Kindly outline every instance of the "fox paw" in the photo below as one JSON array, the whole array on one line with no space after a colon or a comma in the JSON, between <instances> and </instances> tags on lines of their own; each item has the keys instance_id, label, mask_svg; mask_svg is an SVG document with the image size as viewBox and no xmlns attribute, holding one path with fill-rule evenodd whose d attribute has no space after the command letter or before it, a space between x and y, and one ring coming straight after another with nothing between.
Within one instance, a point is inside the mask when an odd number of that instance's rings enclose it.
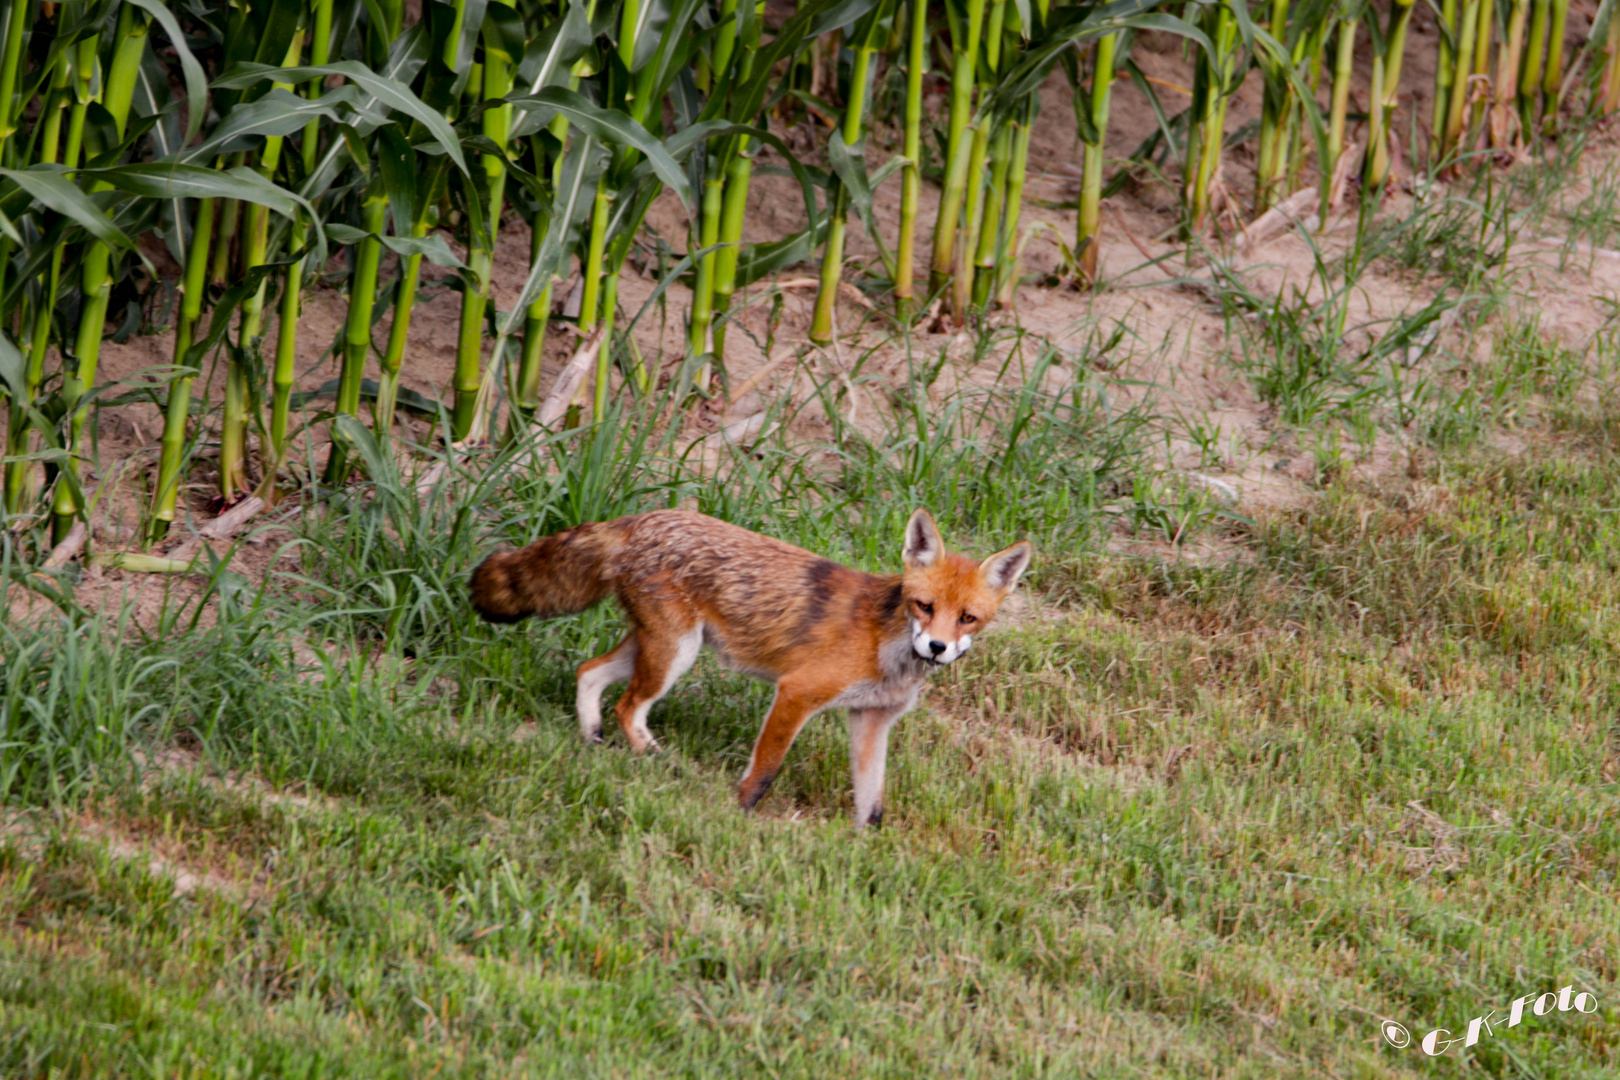
<instances>
[{"instance_id":1,"label":"fox paw","mask_svg":"<svg viewBox=\"0 0 1620 1080\"><path fill-rule=\"evenodd\" d=\"M738 787L738 800L742 810L751 811L769 789L776 777L775 773L770 774L757 777L745 777Z\"/></svg>"}]
</instances>

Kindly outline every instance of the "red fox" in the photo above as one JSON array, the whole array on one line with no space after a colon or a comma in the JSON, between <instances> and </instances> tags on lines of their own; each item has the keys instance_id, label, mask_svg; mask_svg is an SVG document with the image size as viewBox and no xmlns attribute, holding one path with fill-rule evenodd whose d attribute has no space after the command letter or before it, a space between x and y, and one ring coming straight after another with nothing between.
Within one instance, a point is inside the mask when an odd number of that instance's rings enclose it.
<instances>
[{"instance_id":1,"label":"red fox","mask_svg":"<svg viewBox=\"0 0 1620 1080\"><path fill-rule=\"evenodd\" d=\"M775 684L777 691L738 791L742 808L751 810L772 784L795 737L809 718L826 707L848 707L856 827L881 822L887 745L893 723L914 706L926 676L964 655L1031 562L1032 545L1022 541L979 562L946 551L930 513L918 508L905 528L902 575L878 576L850 569L797 547L694 512L662 510L567 529L518 550L492 554L474 572L471 583L473 604L486 620L508 623L529 616L548 618L579 612L613 594L625 612L630 629L618 646L578 667L576 708L582 736L595 743L602 739L601 695L612 682L630 680L615 708L622 731L637 752L657 745L645 724L650 709L692 665L706 644L724 665Z\"/></svg>"}]
</instances>

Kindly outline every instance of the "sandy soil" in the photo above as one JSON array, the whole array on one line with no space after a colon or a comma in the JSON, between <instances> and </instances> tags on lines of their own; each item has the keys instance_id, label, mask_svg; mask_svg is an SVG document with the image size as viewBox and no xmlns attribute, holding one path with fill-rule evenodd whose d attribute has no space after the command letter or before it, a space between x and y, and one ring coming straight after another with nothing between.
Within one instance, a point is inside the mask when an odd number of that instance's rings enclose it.
<instances>
[{"instance_id":1,"label":"sandy soil","mask_svg":"<svg viewBox=\"0 0 1620 1080\"><path fill-rule=\"evenodd\" d=\"M1155 182L1134 183L1105 207L1101 262L1105 288L1083 292L1054 278L1062 257L1055 237L1073 238L1076 214L1051 205L1071 198L1080 156L1065 81L1057 74L1042 88L1042 111L1033 135L1022 227L1031 232L1015 309L996 316L1110 371L1123 395L1154 400L1161 414L1174 416L1166 466L1229 484L1244 510L1297 503L1316 489L1320 477L1308 440L1282 427L1232 364L1234 339L1221 312L1195 279L1211 268L1177 258L1159 268L1146 263L1173 250L1174 194ZM839 307L840 342L824 351L807 341L815 268L803 265L739 294L726 357L732 387L750 386L740 398L691 418L694 436L747 416L780 395L807 396L811 380L835 374L865 355L859 415L876 424L888 393L903 384L905 353L885 315L848 298ZM155 403L101 408L95 464L86 477L101 493L93 515L95 543L103 549L131 547L158 457L162 418ZM1574 261L1525 244L1516 289L1547 331L1580 348L1607 319L1620 289L1620 259L1600 252ZM1241 214L1229 213L1224 238L1226 266L1260 296L1313 295L1314 244L1292 230L1241 251L1231 227L1249 214L1252 142L1229 153L1223 177ZM460 300L425 267L425 285L414 310L404 383L411 390L448 401ZM337 376L335 349L347 304L339 283L310 288L300 326L300 390L314 390ZM1374 265L1354 294L1352 324L1365 339L1389 320L1427 304L1436 287L1424 277ZM788 176L756 175L744 238L751 241L780 238L804 222L799 188ZM1419 6L1404 74L1398 131L1430 113L1434 15ZM642 352L668 379L682 356L687 291L677 283L668 289L668 322L660 325L656 309L633 330ZM104 345L100 377L141 385L144 371L172 362L173 334L159 333ZM1179 45L1167 39L1139 43L1133 54L1172 113L1184 106L1189 74ZM1108 150L1126 156L1157 128L1152 109L1128 79L1115 85ZM997 357L971 366L970 334L923 327L912 347L927 356L946 348L959 361L937 389L994 380ZM527 270L528 228L514 218L502 228L494 271L495 302L507 305L520 292ZM130 595L185 586L92 567L80 589L80 601L100 607ZM189 478L187 534L217 511L211 447L205 446ZM687 215L673 195L656 202L648 221L668 241L684 247ZM1385 432L1354 466L1376 472L1404 465L1408 455L1397 436ZM1575 195L1615 158L1612 133L1597 138L1569 189ZM1254 74L1229 107L1228 130L1233 133L1258 118L1261 84ZM237 549L236 568L257 576L276 558L276 534ZM919 222L918 279L924 281L938 189L925 183ZM896 177L878 190L874 216L891 243L898 222L899 182ZM1118 355L1093 358L1082 351L1095 330L1118 324L1129 331ZM656 282L627 269L619 297L624 318L640 309ZM548 342L547 387L575 347L569 331L554 324ZM1453 322L1442 329L1438 352L1480 348L1478 328ZM1223 453L1215 461L1176 431L1185 420L1216 430ZM852 214L847 281L877 255ZM1331 253L1348 242L1355 223L1342 217L1331 221L1313 243ZM899 146L898 131L878 129L870 137L870 158L878 165ZM816 147L826 138L810 119L783 135L795 147ZM773 294L784 297L771 356L762 351ZM1350 111L1365 107L1368 59L1364 56ZM224 374L214 370L197 388L217 404ZM1413 195L1397 189L1380 213L1403 214ZM811 407L796 422L808 438L826 421ZM1571 12L1570 39L1582 39L1590 26L1584 11ZM943 84L935 80L931 105L943 109ZM415 437L427 434L421 422L405 419Z\"/></svg>"}]
</instances>

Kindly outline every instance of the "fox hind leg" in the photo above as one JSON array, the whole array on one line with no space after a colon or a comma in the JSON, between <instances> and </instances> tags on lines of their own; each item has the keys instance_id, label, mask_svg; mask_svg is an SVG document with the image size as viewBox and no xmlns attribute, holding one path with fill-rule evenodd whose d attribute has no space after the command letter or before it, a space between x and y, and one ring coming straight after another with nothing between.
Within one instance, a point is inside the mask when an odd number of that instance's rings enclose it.
<instances>
[{"instance_id":1,"label":"fox hind leg","mask_svg":"<svg viewBox=\"0 0 1620 1080\"><path fill-rule=\"evenodd\" d=\"M656 638L644 632L641 636L629 687L615 707L621 726L632 747L639 752L656 747L656 742L645 724L651 708L695 662L703 643L702 623L694 622L688 629Z\"/></svg>"},{"instance_id":2,"label":"fox hind leg","mask_svg":"<svg viewBox=\"0 0 1620 1080\"><path fill-rule=\"evenodd\" d=\"M611 650L580 665L577 676L576 707L581 734L586 741L596 743L602 742L602 725L601 700L604 690L613 683L631 678L635 669L635 662L639 651L636 631L632 630Z\"/></svg>"}]
</instances>

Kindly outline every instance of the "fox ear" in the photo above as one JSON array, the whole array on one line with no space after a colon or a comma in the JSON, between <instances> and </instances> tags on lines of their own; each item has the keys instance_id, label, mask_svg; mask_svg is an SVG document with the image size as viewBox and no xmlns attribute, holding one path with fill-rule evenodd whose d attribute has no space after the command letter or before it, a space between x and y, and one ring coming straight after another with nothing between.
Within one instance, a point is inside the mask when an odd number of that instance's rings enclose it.
<instances>
[{"instance_id":1,"label":"fox ear","mask_svg":"<svg viewBox=\"0 0 1620 1080\"><path fill-rule=\"evenodd\" d=\"M1028 566L1032 556L1032 546L1027 542L1020 542L985 559L980 566L981 576L990 588L1004 594L1011 592Z\"/></svg>"},{"instance_id":2,"label":"fox ear","mask_svg":"<svg viewBox=\"0 0 1620 1080\"><path fill-rule=\"evenodd\" d=\"M903 562L908 569L921 569L933 565L944 554L944 545L934 520L926 509L920 508L914 512L906 527L903 551Z\"/></svg>"}]
</instances>

